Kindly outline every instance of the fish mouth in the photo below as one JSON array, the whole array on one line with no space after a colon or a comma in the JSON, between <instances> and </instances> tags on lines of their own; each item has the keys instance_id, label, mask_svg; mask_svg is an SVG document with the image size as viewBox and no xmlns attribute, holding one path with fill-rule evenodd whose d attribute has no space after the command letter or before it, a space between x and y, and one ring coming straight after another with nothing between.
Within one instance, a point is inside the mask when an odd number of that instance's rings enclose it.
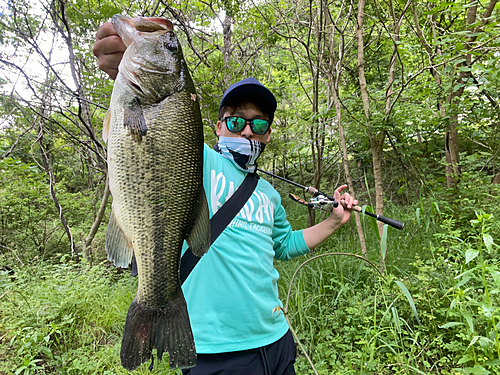
<instances>
[{"instance_id":1,"label":"fish mouth","mask_svg":"<svg viewBox=\"0 0 500 375\"><path fill-rule=\"evenodd\" d=\"M170 31L173 31L173 26L172 22L168 20L163 18L153 17L146 17L138 16L132 19L132 18L118 14L112 16L122 22L126 23L140 32Z\"/></svg>"},{"instance_id":2,"label":"fish mouth","mask_svg":"<svg viewBox=\"0 0 500 375\"><path fill-rule=\"evenodd\" d=\"M138 16L133 19L133 23L136 30L140 32L146 32L167 31L173 31L173 26L172 22L163 18L147 17L142 17Z\"/></svg>"},{"instance_id":3,"label":"fish mouth","mask_svg":"<svg viewBox=\"0 0 500 375\"><path fill-rule=\"evenodd\" d=\"M127 47L131 44L133 39L131 35L132 31L133 30L143 38L154 37L160 34L173 31L173 25L171 21L165 19L154 17L143 17L139 16L132 18L118 14L115 14L112 18L112 22L116 30L121 37L123 42Z\"/></svg>"}]
</instances>

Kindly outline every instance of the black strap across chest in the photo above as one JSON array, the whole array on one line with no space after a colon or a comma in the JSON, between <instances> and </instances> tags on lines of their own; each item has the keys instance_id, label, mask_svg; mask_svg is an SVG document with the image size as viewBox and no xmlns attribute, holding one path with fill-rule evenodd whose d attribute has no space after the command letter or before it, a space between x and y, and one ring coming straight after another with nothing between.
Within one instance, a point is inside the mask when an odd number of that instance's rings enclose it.
<instances>
[{"instance_id":1,"label":"black strap across chest","mask_svg":"<svg viewBox=\"0 0 500 375\"><path fill-rule=\"evenodd\" d=\"M257 185L259 177L256 173L248 173L243 182L235 192L210 219L211 240L210 245L214 242L232 220L238 213L251 196ZM189 247L188 249L181 258L180 271L180 281L182 285L198 262L201 258L194 255ZM138 276L138 271L135 256L132 259L132 276Z\"/></svg>"},{"instance_id":2,"label":"black strap across chest","mask_svg":"<svg viewBox=\"0 0 500 375\"><path fill-rule=\"evenodd\" d=\"M248 200L252 194L258 182L259 177L254 173L248 173L243 182L235 192L210 219L211 239L211 245L213 243L237 214ZM190 248L184 253L181 259L180 272L180 281L182 285L198 262L201 258L194 255Z\"/></svg>"}]
</instances>

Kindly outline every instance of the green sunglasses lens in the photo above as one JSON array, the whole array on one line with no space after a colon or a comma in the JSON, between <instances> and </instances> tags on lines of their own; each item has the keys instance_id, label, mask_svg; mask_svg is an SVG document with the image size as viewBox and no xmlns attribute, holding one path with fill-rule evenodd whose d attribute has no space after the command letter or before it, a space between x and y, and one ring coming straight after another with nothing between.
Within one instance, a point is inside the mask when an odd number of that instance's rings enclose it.
<instances>
[{"instance_id":1,"label":"green sunglasses lens","mask_svg":"<svg viewBox=\"0 0 500 375\"><path fill-rule=\"evenodd\" d=\"M245 126L246 122L244 118L238 117L227 117L226 120L226 124L229 131L232 132L236 133L242 131Z\"/></svg>"},{"instance_id":2,"label":"green sunglasses lens","mask_svg":"<svg viewBox=\"0 0 500 375\"><path fill-rule=\"evenodd\" d=\"M230 132L237 133L241 131L245 128L247 120L240 117L234 116L232 117L227 117L224 119L226 123L227 128ZM270 126L270 122L266 120L262 119L252 119L254 120L249 120L251 129L255 134L261 135L265 134L268 130Z\"/></svg>"},{"instance_id":3,"label":"green sunglasses lens","mask_svg":"<svg viewBox=\"0 0 500 375\"><path fill-rule=\"evenodd\" d=\"M251 127L253 132L257 134L261 135L265 134L268 130L270 125L268 121L263 119L254 119Z\"/></svg>"}]
</instances>

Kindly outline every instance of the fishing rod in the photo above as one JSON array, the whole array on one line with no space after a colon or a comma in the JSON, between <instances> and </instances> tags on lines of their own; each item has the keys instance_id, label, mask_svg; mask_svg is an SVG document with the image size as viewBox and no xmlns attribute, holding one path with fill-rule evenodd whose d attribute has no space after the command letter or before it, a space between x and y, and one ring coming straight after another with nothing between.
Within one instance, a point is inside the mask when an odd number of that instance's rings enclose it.
<instances>
[{"instance_id":1,"label":"fishing rod","mask_svg":"<svg viewBox=\"0 0 500 375\"><path fill-rule=\"evenodd\" d=\"M338 207L339 202L335 200L335 198L326 194L311 186L307 187L264 170L257 168L258 171L303 189L307 193L311 195L312 199L308 202L293 194L289 194L289 197L295 201L311 208L324 210L325 211L330 211L334 208ZM404 223L381 215L374 214L363 209L356 205L352 205L352 210L363 213L395 228L401 230L404 228ZM340 203L344 203L342 199Z\"/></svg>"}]
</instances>

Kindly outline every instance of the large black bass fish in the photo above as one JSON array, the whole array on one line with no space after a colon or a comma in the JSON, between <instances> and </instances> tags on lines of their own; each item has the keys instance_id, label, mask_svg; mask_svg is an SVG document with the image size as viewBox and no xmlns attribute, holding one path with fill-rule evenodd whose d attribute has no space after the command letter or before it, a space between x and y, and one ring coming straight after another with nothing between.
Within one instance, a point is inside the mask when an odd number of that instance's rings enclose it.
<instances>
[{"instance_id":1,"label":"large black bass fish","mask_svg":"<svg viewBox=\"0 0 500 375\"><path fill-rule=\"evenodd\" d=\"M210 247L209 211L203 187L203 132L201 116L194 86L184 60L180 46L169 21L159 18L130 18L115 14L111 21L127 47L120 65L112 94L110 107L105 119L103 137L108 143L108 164L110 189L113 199L112 211L106 235L107 258L117 266L128 267L134 254L138 267L138 290L127 314L120 355L123 367L131 371L151 358L153 348L157 348L157 355L160 360L164 351L169 351L171 367L187 368L196 365L196 352L185 300L179 281L179 267L182 244L185 238L195 254L201 257Z\"/></svg>"}]
</instances>

